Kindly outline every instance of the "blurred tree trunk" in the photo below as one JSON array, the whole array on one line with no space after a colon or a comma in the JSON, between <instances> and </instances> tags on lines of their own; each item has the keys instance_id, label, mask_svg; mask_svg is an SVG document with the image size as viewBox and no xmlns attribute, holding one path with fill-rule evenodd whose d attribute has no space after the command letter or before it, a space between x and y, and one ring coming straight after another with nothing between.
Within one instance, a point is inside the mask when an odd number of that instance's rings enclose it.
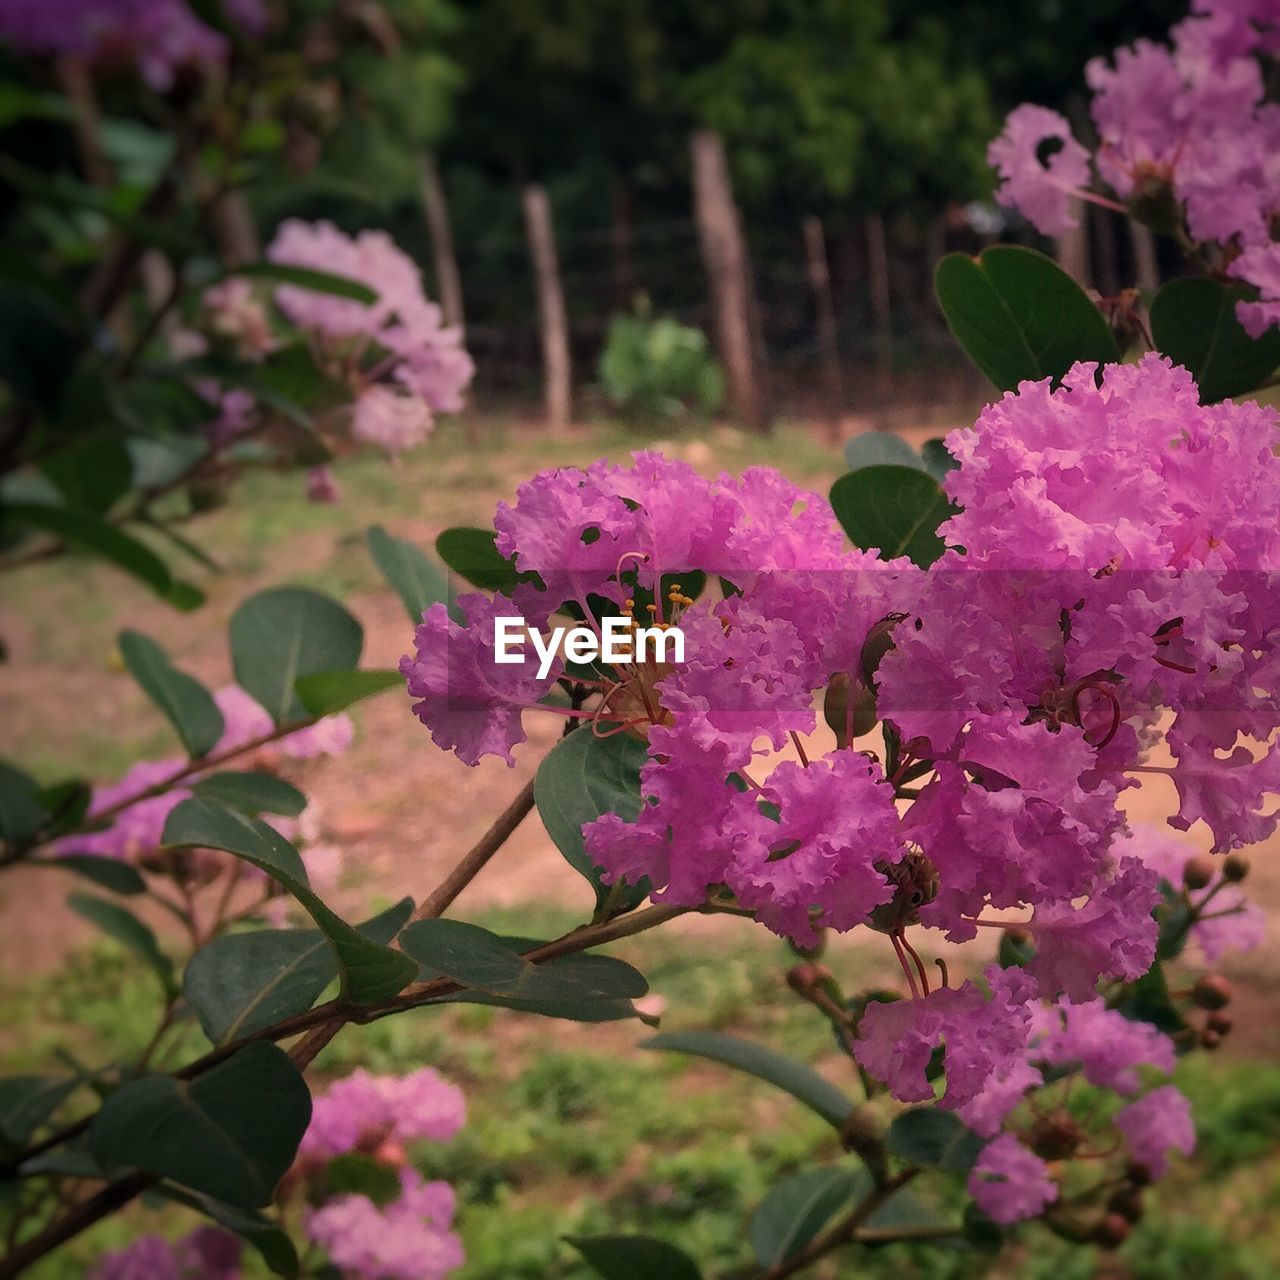
<instances>
[{"instance_id":1,"label":"blurred tree trunk","mask_svg":"<svg viewBox=\"0 0 1280 1280\"><path fill-rule=\"evenodd\" d=\"M1087 217L1082 213L1080 200L1073 199L1074 212L1080 225L1070 229L1056 240L1058 264L1083 287L1091 288L1091 277L1087 228Z\"/></svg>"},{"instance_id":2,"label":"blurred tree trunk","mask_svg":"<svg viewBox=\"0 0 1280 1280\"><path fill-rule=\"evenodd\" d=\"M431 242L434 270L445 324L461 331L465 329L463 295L453 240L445 191L439 175L435 155L425 151L421 158L421 197Z\"/></svg>"},{"instance_id":3,"label":"blurred tree trunk","mask_svg":"<svg viewBox=\"0 0 1280 1280\"><path fill-rule=\"evenodd\" d=\"M210 212L215 235L223 262L230 267L245 265L261 259L261 249L256 227L245 193L239 190L231 190L222 194L213 205Z\"/></svg>"},{"instance_id":4,"label":"blurred tree trunk","mask_svg":"<svg viewBox=\"0 0 1280 1280\"><path fill-rule=\"evenodd\" d=\"M699 130L690 136L696 216L703 259L710 281L716 343L726 371L732 403L745 426L754 431L767 429L756 370L750 328L752 301L741 222L733 200L722 139L713 131Z\"/></svg>"},{"instance_id":5,"label":"blurred tree trunk","mask_svg":"<svg viewBox=\"0 0 1280 1280\"><path fill-rule=\"evenodd\" d=\"M1155 237L1149 227L1130 219L1129 223L1135 267L1135 278L1137 286L1145 292L1154 292L1159 288L1160 280Z\"/></svg>"},{"instance_id":6,"label":"blurred tree trunk","mask_svg":"<svg viewBox=\"0 0 1280 1280\"><path fill-rule=\"evenodd\" d=\"M1092 222L1093 241L1096 251L1098 288L1102 295L1109 298L1117 295L1120 289L1119 274L1119 254L1116 230L1116 215L1095 205L1089 205L1087 223Z\"/></svg>"},{"instance_id":7,"label":"blurred tree trunk","mask_svg":"<svg viewBox=\"0 0 1280 1280\"><path fill-rule=\"evenodd\" d=\"M614 309L618 311L629 311L632 307L635 288L633 262L634 213L631 189L624 177L615 175L610 188L611 213L612 288Z\"/></svg>"},{"instance_id":8,"label":"blurred tree trunk","mask_svg":"<svg viewBox=\"0 0 1280 1280\"><path fill-rule=\"evenodd\" d=\"M809 281L814 294L818 345L825 386L830 438L839 444L842 435L843 384L840 363L837 326L832 294L828 258L823 224L818 216L808 216L803 225Z\"/></svg>"},{"instance_id":9,"label":"blurred tree trunk","mask_svg":"<svg viewBox=\"0 0 1280 1280\"><path fill-rule=\"evenodd\" d=\"M569 424L571 400L571 364L566 313L549 202L545 188L539 183L530 183L524 187L523 204L531 257L534 268L544 365L545 414L549 431L553 434L562 434Z\"/></svg>"},{"instance_id":10,"label":"blurred tree trunk","mask_svg":"<svg viewBox=\"0 0 1280 1280\"><path fill-rule=\"evenodd\" d=\"M884 220L880 211L866 215L864 222L870 297L874 328L879 407L882 411L890 389L893 355L892 320L892 305L888 253ZM878 416L878 427L886 430L888 425L881 412Z\"/></svg>"}]
</instances>

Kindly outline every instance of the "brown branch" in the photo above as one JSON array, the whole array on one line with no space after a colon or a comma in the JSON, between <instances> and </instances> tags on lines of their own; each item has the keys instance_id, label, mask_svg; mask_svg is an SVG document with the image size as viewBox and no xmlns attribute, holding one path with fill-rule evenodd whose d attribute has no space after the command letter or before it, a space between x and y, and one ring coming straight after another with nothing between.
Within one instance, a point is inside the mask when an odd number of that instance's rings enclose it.
<instances>
[{"instance_id":1,"label":"brown branch","mask_svg":"<svg viewBox=\"0 0 1280 1280\"><path fill-rule=\"evenodd\" d=\"M499 817L439 885L422 903L414 913L412 920L430 919L442 915L462 891L513 833L520 823L532 810L534 803L534 780L530 779Z\"/></svg>"}]
</instances>

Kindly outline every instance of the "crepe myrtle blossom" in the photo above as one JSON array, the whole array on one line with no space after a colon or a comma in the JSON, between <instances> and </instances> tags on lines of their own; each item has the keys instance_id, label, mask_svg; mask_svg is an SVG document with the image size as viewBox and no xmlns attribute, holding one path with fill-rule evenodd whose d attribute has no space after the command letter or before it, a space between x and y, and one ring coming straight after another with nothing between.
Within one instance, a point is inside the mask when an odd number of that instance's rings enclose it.
<instances>
[{"instance_id":1,"label":"crepe myrtle blossom","mask_svg":"<svg viewBox=\"0 0 1280 1280\"><path fill-rule=\"evenodd\" d=\"M171 88L179 72L187 68L221 64L231 50L227 38L204 23L182 0L8 0L0 8L0 39L22 52L42 56L70 56L91 61L96 67L107 71L134 64L145 81L161 93ZM263 0L234 0L223 5L224 14L244 35L259 35L267 26L268 14Z\"/></svg>"},{"instance_id":2,"label":"crepe myrtle blossom","mask_svg":"<svg viewBox=\"0 0 1280 1280\"><path fill-rule=\"evenodd\" d=\"M107 1252L89 1272L89 1280L240 1280L243 1246L239 1237L214 1227L202 1227L175 1241L154 1235L140 1236L123 1249Z\"/></svg>"},{"instance_id":3,"label":"crepe myrtle blossom","mask_svg":"<svg viewBox=\"0 0 1280 1280\"><path fill-rule=\"evenodd\" d=\"M933 1097L925 1069L938 1046L946 1047L944 1106L975 1106L993 1080L1015 1101L1031 1080L1032 1007L1044 999L1089 1008L1103 983L1139 979L1155 960L1162 878L1129 836L1123 794L1159 776L1175 784L1168 825L1206 831L1219 854L1266 837L1278 824L1267 798L1280 781L1280 753L1267 746L1280 722L1280 475L1274 410L1253 403L1203 405L1187 371L1154 354L1131 366L1076 365L1059 385L1027 381L946 441L959 466L943 482L959 512L940 528L949 549L926 571L847 546L828 504L766 469L709 479L655 454L538 474L496 513L497 547L521 577L508 596L464 595L456 622L440 604L426 614L401 669L434 740L472 765L491 753L512 762L530 709L565 717L598 738L626 732L646 745L635 819L608 812L583 828L585 848L608 882L650 880L655 900L688 907L727 904L806 947L822 928L867 928L890 939L913 999L867 1011L856 1050L865 1068L908 1101ZM682 629L684 663L624 662L598 671L495 660L495 618L514 615L543 632L566 613L588 628L617 611ZM921 926L959 943L1011 925L1029 931L1035 950L1020 974L956 987L927 971L910 937ZM835 738L814 748L818 706Z\"/></svg>"},{"instance_id":4,"label":"crepe myrtle blossom","mask_svg":"<svg viewBox=\"0 0 1280 1280\"><path fill-rule=\"evenodd\" d=\"M989 161L1001 178L997 201L1020 210L1043 234L1058 235L1075 225L1068 200L1073 195L1168 227L1173 218L1181 221L1190 240L1216 249L1227 273L1259 290L1260 298L1237 302L1237 318L1255 338L1280 319L1280 270L1273 232L1280 209L1280 104L1267 100L1264 61L1280 50L1280 11L1272 0L1206 0L1193 4L1190 16L1172 28L1167 44L1144 39L1088 64L1085 78L1093 94L1091 113L1099 142L1092 156L1072 135L1064 117L1029 103L1016 108L989 150ZM1111 196L1091 188L1091 167Z\"/></svg>"},{"instance_id":5,"label":"crepe myrtle blossom","mask_svg":"<svg viewBox=\"0 0 1280 1280\"><path fill-rule=\"evenodd\" d=\"M352 1151L377 1152L390 1142L399 1145L418 1140L447 1141L461 1129L467 1116L463 1092L427 1066L402 1077L374 1076L361 1068L335 1083L314 1099L311 1121L299 1147L300 1160L326 1160Z\"/></svg>"},{"instance_id":6,"label":"crepe myrtle blossom","mask_svg":"<svg viewBox=\"0 0 1280 1280\"><path fill-rule=\"evenodd\" d=\"M424 1181L414 1170L401 1170L401 1195L383 1208L361 1194L345 1194L332 1198L318 1208L307 1211L302 1223L305 1234L326 1251L331 1262L345 1275L360 1280L439 1280L462 1265L465 1258L460 1238L450 1229L456 1206L455 1192L443 1181Z\"/></svg>"},{"instance_id":7,"label":"crepe myrtle blossom","mask_svg":"<svg viewBox=\"0 0 1280 1280\"><path fill-rule=\"evenodd\" d=\"M1007 1224L1037 1216L1059 1197L1059 1186L1050 1176L1048 1164L1018 1142L1012 1134L1004 1134L984 1148L968 1177L967 1188L982 1211L996 1223Z\"/></svg>"},{"instance_id":8,"label":"crepe myrtle blossom","mask_svg":"<svg viewBox=\"0 0 1280 1280\"><path fill-rule=\"evenodd\" d=\"M281 311L299 328L316 333L329 356L339 360L359 385L351 422L353 434L394 454L419 444L433 428L436 414L460 412L474 369L459 330L444 325L442 309L426 297L417 265L382 231L365 230L352 237L325 220L313 223L292 219L282 223L267 250L268 260L285 265L309 268L351 279L370 288L377 296L371 304L293 285L281 285L274 294Z\"/></svg>"}]
</instances>

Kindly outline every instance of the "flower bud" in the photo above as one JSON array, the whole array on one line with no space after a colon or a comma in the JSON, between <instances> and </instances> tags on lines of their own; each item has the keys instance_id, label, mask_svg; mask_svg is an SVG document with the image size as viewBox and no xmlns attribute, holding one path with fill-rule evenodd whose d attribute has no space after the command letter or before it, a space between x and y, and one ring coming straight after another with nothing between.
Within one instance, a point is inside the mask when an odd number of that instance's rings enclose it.
<instances>
[{"instance_id":1,"label":"flower bud","mask_svg":"<svg viewBox=\"0 0 1280 1280\"><path fill-rule=\"evenodd\" d=\"M820 980L816 966L810 963L803 963L792 966L786 973L786 984L798 994L807 995L813 991L818 985Z\"/></svg>"},{"instance_id":2,"label":"flower bud","mask_svg":"<svg viewBox=\"0 0 1280 1280\"><path fill-rule=\"evenodd\" d=\"M847 733L856 738L870 732L878 721L875 694L861 681L851 682L848 673L837 673L831 678L825 693L823 707L824 719L835 734L838 744L845 744Z\"/></svg>"},{"instance_id":3,"label":"flower bud","mask_svg":"<svg viewBox=\"0 0 1280 1280\"><path fill-rule=\"evenodd\" d=\"M1135 1187L1142 1187L1148 1185L1154 1180L1150 1168L1143 1163L1132 1161L1126 1164L1125 1171L1125 1177Z\"/></svg>"},{"instance_id":4,"label":"flower bud","mask_svg":"<svg viewBox=\"0 0 1280 1280\"><path fill-rule=\"evenodd\" d=\"M1192 990L1192 999L1198 1007L1208 1010L1219 1010L1227 1006L1232 998L1232 987L1229 981L1220 974L1204 975L1196 981Z\"/></svg>"},{"instance_id":5,"label":"flower bud","mask_svg":"<svg viewBox=\"0 0 1280 1280\"><path fill-rule=\"evenodd\" d=\"M1211 1029L1206 1029L1200 1034L1199 1043L1201 1047L1207 1050L1215 1050L1222 1044L1222 1038L1221 1034Z\"/></svg>"},{"instance_id":6,"label":"flower bud","mask_svg":"<svg viewBox=\"0 0 1280 1280\"><path fill-rule=\"evenodd\" d=\"M840 1131L841 1142L845 1150L859 1153L873 1149L881 1145L884 1139L887 1127L883 1118L869 1105L860 1105L853 1109L841 1126Z\"/></svg>"},{"instance_id":7,"label":"flower bud","mask_svg":"<svg viewBox=\"0 0 1280 1280\"><path fill-rule=\"evenodd\" d=\"M1231 1030L1233 1026L1233 1021L1231 1017L1221 1012L1212 1012L1206 1020L1206 1029L1211 1030L1222 1036L1226 1036Z\"/></svg>"},{"instance_id":8,"label":"flower bud","mask_svg":"<svg viewBox=\"0 0 1280 1280\"><path fill-rule=\"evenodd\" d=\"M1208 886L1214 878L1214 867L1209 858L1204 856L1198 856L1192 858L1185 864L1182 877L1184 886L1189 890L1199 890Z\"/></svg>"},{"instance_id":9,"label":"flower bud","mask_svg":"<svg viewBox=\"0 0 1280 1280\"><path fill-rule=\"evenodd\" d=\"M1093 1236L1095 1243L1105 1248L1116 1248L1128 1238L1131 1230L1129 1221L1118 1213L1108 1213L1099 1221L1094 1230Z\"/></svg>"},{"instance_id":10,"label":"flower bud","mask_svg":"<svg viewBox=\"0 0 1280 1280\"><path fill-rule=\"evenodd\" d=\"M1107 1203L1108 1214L1116 1214L1131 1223L1137 1222L1143 1215L1142 1193L1138 1188L1132 1186L1114 1191Z\"/></svg>"},{"instance_id":11,"label":"flower bud","mask_svg":"<svg viewBox=\"0 0 1280 1280\"><path fill-rule=\"evenodd\" d=\"M1223 864L1222 873L1227 882L1238 883L1245 879L1249 871L1249 861L1239 855L1233 854L1227 857Z\"/></svg>"},{"instance_id":12,"label":"flower bud","mask_svg":"<svg viewBox=\"0 0 1280 1280\"><path fill-rule=\"evenodd\" d=\"M892 631L905 615L898 614L889 616L872 626L863 645L860 657L860 662L862 677L867 684L874 687L874 677L883 658L894 646Z\"/></svg>"},{"instance_id":13,"label":"flower bud","mask_svg":"<svg viewBox=\"0 0 1280 1280\"><path fill-rule=\"evenodd\" d=\"M1078 1148L1083 1136L1080 1127L1066 1111L1059 1111L1045 1116L1037 1120L1031 1131L1029 1144L1035 1154L1046 1160L1059 1160L1069 1158Z\"/></svg>"}]
</instances>

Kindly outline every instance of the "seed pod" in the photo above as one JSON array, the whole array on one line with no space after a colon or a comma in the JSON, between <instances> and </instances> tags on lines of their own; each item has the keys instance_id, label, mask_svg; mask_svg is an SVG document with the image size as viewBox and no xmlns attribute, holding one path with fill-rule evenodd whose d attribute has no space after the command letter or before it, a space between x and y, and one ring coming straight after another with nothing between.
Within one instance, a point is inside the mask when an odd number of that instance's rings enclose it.
<instances>
[{"instance_id":1,"label":"seed pod","mask_svg":"<svg viewBox=\"0 0 1280 1280\"><path fill-rule=\"evenodd\" d=\"M1078 1148L1083 1136L1081 1129L1074 1119L1063 1110L1039 1118L1031 1129L1030 1145L1035 1154L1046 1160L1059 1160L1069 1158Z\"/></svg>"},{"instance_id":2,"label":"seed pod","mask_svg":"<svg viewBox=\"0 0 1280 1280\"><path fill-rule=\"evenodd\" d=\"M1215 1050L1222 1044L1222 1038L1221 1034L1211 1029L1205 1029L1201 1034L1199 1038L1199 1043L1201 1047L1207 1050Z\"/></svg>"},{"instance_id":3,"label":"seed pod","mask_svg":"<svg viewBox=\"0 0 1280 1280\"><path fill-rule=\"evenodd\" d=\"M1136 1187L1120 1188L1112 1194L1107 1203L1108 1212L1116 1214L1131 1223L1137 1222L1143 1215L1142 1192Z\"/></svg>"},{"instance_id":4,"label":"seed pod","mask_svg":"<svg viewBox=\"0 0 1280 1280\"><path fill-rule=\"evenodd\" d=\"M1231 1030L1233 1026L1233 1019L1228 1015L1221 1012L1212 1012L1206 1020L1206 1029L1216 1032L1220 1036L1226 1036Z\"/></svg>"},{"instance_id":5,"label":"seed pod","mask_svg":"<svg viewBox=\"0 0 1280 1280\"><path fill-rule=\"evenodd\" d=\"M1134 1187L1141 1187L1149 1185L1154 1179L1149 1167L1143 1163L1132 1161L1126 1164L1125 1177Z\"/></svg>"},{"instance_id":6,"label":"seed pod","mask_svg":"<svg viewBox=\"0 0 1280 1280\"><path fill-rule=\"evenodd\" d=\"M806 995L812 992L818 984L819 978L816 967L810 963L803 963L792 966L786 973L786 983L794 991L802 995Z\"/></svg>"},{"instance_id":7,"label":"seed pod","mask_svg":"<svg viewBox=\"0 0 1280 1280\"><path fill-rule=\"evenodd\" d=\"M1192 999L1198 1007L1208 1010L1219 1010L1226 1007L1231 1002L1233 991L1230 983L1223 975L1212 974L1203 976L1196 981L1192 990Z\"/></svg>"},{"instance_id":8,"label":"seed pod","mask_svg":"<svg viewBox=\"0 0 1280 1280\"><path fill-rule=\"evenodd\" d=\"M872 910L868 922L873 929L885 933L893 933L906 926L917 922L920 907L932 901L936 897L940 884L939 876L935 865L925 854L912 851L895 864L878 861L873 865L895 886L894 896L890 902L882 904Z\"/></svg>"},{"instance_id":9,"label":"seed pod","mask_svg":"<svg viewBox=\"0 0 1280 1280\"><path fill-rule=\"evenodd\" d=\"M1236 854L1232 854L1225 859L1222 870L1224 878L1231 883L1238 883L1246 878L1250 869L1248 860Z\"/></svg>"},{"instance_id":10,"label":"seed pod","mask_svg":"<svg viewBox=\"0 0 1280 1280\"><path fill-rule=\"evenodd\" d=\"M1128 1238L1131 1230L1130 1223L1118 1213L1108 1213L1098 1223L1094 1230L1093 1238L1096 1243L1104 1248L1116 1248Z\"/></svg>"},{"instance_id":11,"label":"seed pod","mask_svg":"<svg viewBox=\"0 0 1280 1280\"><path fill-rule=\"evenodd\" d=\"M1199 890L1208 886L1214 878L1214 867L1209 858L1202 856L1192 857L1185 865L1182 878L1184 886L1190 890Z\"/></svg>"}]
</instances>

